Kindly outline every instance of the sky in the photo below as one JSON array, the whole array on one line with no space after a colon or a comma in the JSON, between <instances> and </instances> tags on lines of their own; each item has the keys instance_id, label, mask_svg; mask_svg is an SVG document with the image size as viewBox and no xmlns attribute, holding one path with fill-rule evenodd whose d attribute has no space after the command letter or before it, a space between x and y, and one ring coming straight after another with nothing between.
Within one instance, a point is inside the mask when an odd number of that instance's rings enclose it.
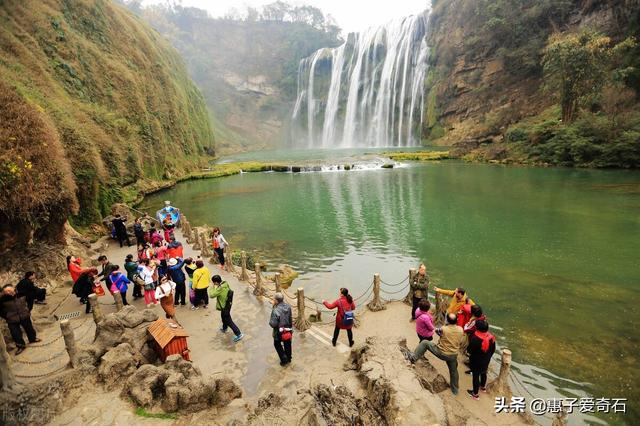
<instances>
[{"instance_id":1,"label":"sky","mask_svg":"<svg viewBox=\"0 0 640 426\"><path fill-rule=\"evenodd\" d=\"M428 7L430 0L309 0L303 1L293 0L286 2L296 5L308 4L319 8L326 14L331 14L345 33L361 31L369 27L383 24L392 19L420 13ZM235 7L240 10L244 10L246 6L259 7L265 4L271 3L276 0L182 0L182 6L191 6L207 10L214 17L222 16L230 9ZM146 0L144 4L165 2L163 0Z\"/></svg>"}]
</instances>

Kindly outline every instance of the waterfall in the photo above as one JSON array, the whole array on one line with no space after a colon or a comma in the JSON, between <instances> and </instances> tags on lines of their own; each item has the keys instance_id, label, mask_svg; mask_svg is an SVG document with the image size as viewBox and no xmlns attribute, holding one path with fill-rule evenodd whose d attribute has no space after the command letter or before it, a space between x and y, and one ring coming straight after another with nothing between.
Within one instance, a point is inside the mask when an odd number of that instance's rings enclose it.
<instances>
[{"instance_id":1,"label":"waterfall","mask_svg":"<svg viewBox=\"0 0 640 426\"><path fill-rule=\"evenodd\" d=\"M298 93L292 116L292 134L294 145L316 148L356 147L419 146L424 108L424 81L426 77L428 49L425 37L427 28L427 12L422 14L392 21L383 26L369 29L363 32L350 34L342 45L333 49L323 48L301 61L298 70Z\"/></svg>"}]
</instances>

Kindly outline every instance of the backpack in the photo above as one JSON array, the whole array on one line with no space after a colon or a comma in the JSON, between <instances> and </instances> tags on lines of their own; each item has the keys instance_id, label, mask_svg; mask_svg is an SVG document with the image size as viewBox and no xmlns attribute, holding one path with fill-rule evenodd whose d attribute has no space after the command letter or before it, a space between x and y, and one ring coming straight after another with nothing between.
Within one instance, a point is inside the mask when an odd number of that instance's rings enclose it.
<instances>
[{"instance_id":1,"label":"backpack","mask_svg":"<svg viewBox=\"0 0 640 426\"><path fill-rule=\"evenodd\" d=\"M226 310L227 310L231 309L233 301L234 291L231 289L229 289L227 295L226 304L224 308Z\"/></svg>"},{"instance_id":2,"label":"backpack","mask_svg":"<svg viewBox=\"0 0 640 426\"><path fill-rule=\"evenodd\" d=\"M353 326L355 319L355 315L353 311L351 310L344 310L344 308L342 308L344 313L343 316L342 321L342 325L346 327L350 327Z\"/></svg>"}]
</instances>

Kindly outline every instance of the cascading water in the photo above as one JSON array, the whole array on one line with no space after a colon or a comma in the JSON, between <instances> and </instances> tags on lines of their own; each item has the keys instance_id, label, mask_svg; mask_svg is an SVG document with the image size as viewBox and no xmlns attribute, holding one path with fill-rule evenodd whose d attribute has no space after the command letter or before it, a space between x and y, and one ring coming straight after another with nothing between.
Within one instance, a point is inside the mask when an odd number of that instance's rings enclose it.
<instances>
[{"instance_id":1,"label":"cascading water","mask_svg":"<svg viewBox=\"0 0 640 426\"><path fill-rule=\"evenodd\" d=\"M426 13L393 21L384 26L350 34L344 44L334 49L323 48L301 61L298 70L298 93L292 117L292 136L295 146L317 148L409 146L419 146L422 123L424 98L424 80L426 75L428 48L426 42L427 17Z\"/></svg>"}]
</instances>

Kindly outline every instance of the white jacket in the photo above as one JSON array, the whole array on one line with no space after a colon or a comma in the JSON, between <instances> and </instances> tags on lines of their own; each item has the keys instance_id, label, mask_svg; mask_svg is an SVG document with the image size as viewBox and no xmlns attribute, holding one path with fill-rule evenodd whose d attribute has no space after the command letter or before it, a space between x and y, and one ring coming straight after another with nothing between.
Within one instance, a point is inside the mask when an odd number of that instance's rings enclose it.
<instances>
[{"instance_id":1,"label":"white jacket","mask_svg":"<svg viewBox=\"0 0 640 426\"><path fill-rule=\"evenodd\" d=\"M155 288L155 297L156 299L160 299L171 294L173 294L176 287L176 285L173 281L169 280Z\"/></svg>"}]
</instances>

